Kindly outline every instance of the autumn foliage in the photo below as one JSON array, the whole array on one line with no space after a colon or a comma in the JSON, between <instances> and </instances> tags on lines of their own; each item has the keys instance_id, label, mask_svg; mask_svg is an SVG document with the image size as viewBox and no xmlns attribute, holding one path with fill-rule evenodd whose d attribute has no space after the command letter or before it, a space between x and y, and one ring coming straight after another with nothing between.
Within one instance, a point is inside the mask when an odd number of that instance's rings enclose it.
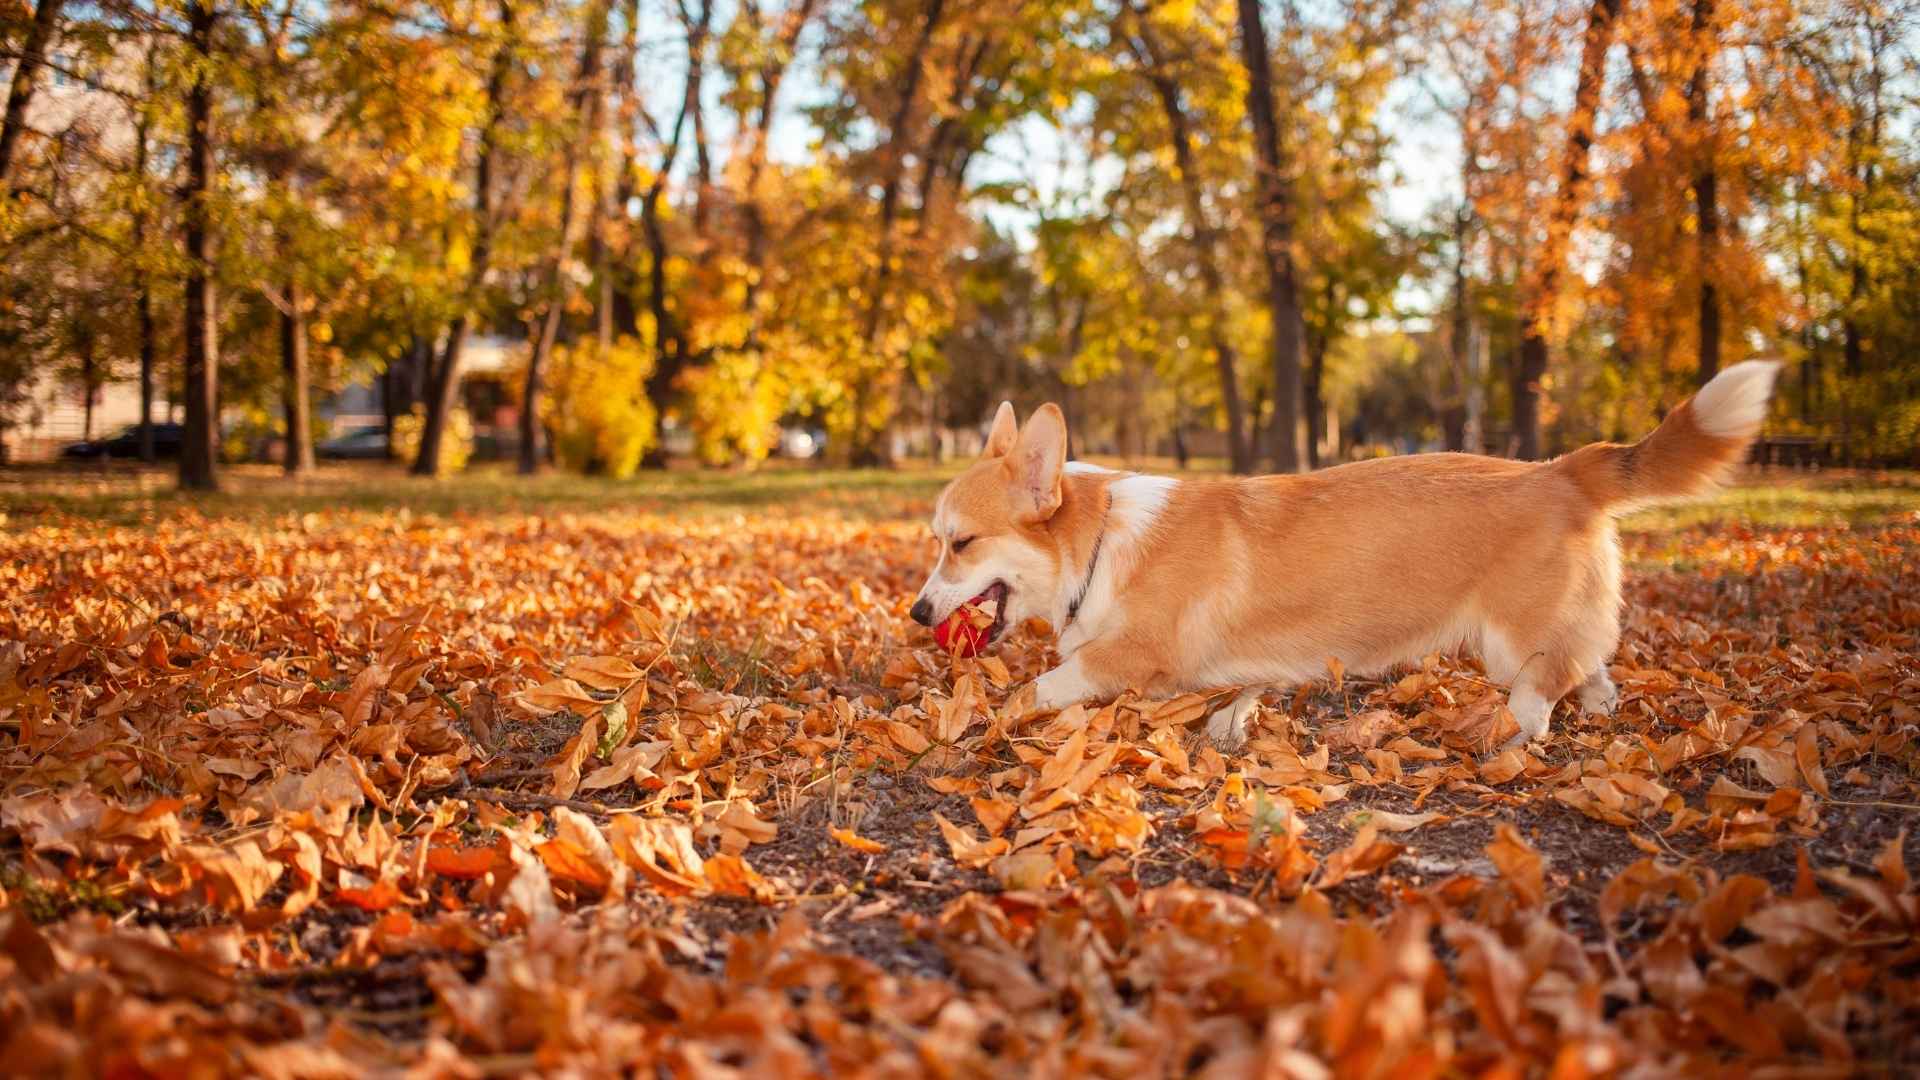
<instances>
[{"instance_id":1,"label":"autumn foliage","mask_svg":"<svg viewBox=\"0 0 1920 1080\"><path fill-rule=\"evenodd\" d=\"M1048 660L1043 639L1022 630L977 659L948 657L905 612L925 563L923 499L873 520L801 507L749 515L604 506L588 512L435 516L402 509L214 516L172 507L137 525L28 512L0 541L0 977L0 1060L26 1073L270 1076L661 1071L663 1075L1648 1075L1897 1069L1920 1060L1920 888L1912 881L1920 522L1909 509L1848 526L1633 525L1618 717L1558 717L1552 738L1530 750L1492 751L1512 728L1500 690L1450 656L1374 681L1340 671L1268 699L1244 754L1222 757L1199 732L1212 698L1136 699L1028 716L1018 691Z\"/></svg>"}]
</instances>

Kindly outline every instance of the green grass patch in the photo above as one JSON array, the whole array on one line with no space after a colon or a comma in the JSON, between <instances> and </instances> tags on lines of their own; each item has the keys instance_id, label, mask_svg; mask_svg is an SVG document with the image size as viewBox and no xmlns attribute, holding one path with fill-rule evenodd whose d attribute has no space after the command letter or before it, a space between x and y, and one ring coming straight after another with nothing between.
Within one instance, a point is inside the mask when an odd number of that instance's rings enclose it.
<instances>
[{"instance_id":1,"label":"green grass patch","mask_svg":"<svg viewBox=\"0 0 1920 1080\"><path fill-rule=\"evenodd\" d=\"M1790 528L1864 526L1920 518L1920 475L1881 473L1877 474L1778 474L1753 476L1704 499L1679 502L1638 512L1621 519L1622 531L1648 533L1668 532L1700 525L1736 523L1765 528Z\"/></svg>"},{"instance_id":2,"label":"green grass patch","mask_svg":"<svg viewBox=\"0 0 1920 1080\"><path fill-rule=\"evenodd\" d=\"M9 528L48 518L75 518L128 526L191 512L218 519L265 519L315 512L408 513L442 517L569 513L621 510L697 518L745 513L776 516L831 514L865 521L924 518L939 490L964 464L856 470L778 462L753 470L677 468L618 480L553 471L522 478L506 465L484 465L444 479L417 479L395 465L325 465L312 477L292 481L270 466L231 466L224 474L225 491L207 496L179 493L172 471L115 463L108 467L33 467L0 469L0 514ZM1716 523L1782 528L1859 526L1920 519L1920 475L1903 473L1755 473L1709 498L1655 507L1622 519L1627 532L1657 533ZM1172 473L1171 462L1155 462L1153 471Z\"/></svg>"},{"instance_id":3,"label":"green grass patch","mask_svg":"<svg viewBox=\"0 0 1920 1080\"><path fill-rule=\"evenodd\" d=\"M624 481L552 471L524 478L505 466L482 466L445 479L416 478L398 467L369 465L324 466L313 477L290 480L271 467L245 466L226 469L219 494L188 494L178 491L171 471L116 465L110 469L41 467L0 471L0 511L11 525L42 517L76 517L114 524L137 524L189 510L214 518L267 518L312 512L406 512L444 517L624 510L694 516L750 512L780 515L831 512L858 519L883 519L924 514L941 487L958 469L914 466L891 470L828 469L778 464L755 470L678 469L644 472Z\"/></svg>"}]
</instances>

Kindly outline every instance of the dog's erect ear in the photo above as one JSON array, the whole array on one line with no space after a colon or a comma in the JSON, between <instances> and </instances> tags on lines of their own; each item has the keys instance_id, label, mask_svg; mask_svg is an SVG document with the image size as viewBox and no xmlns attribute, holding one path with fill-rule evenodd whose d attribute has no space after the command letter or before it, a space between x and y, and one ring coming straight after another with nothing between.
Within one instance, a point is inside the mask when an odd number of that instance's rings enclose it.
<instances>
[{"instance_id":1,"label":"dog's erect ear","mask_svg":"<svg viewBox=\"0 0 1920 1080\"><path fill-rule=\"evenodd\" d=\"M1003 401L998 409L981 455L982 458L995 458L1005 456L1014 446L1017 436L1017 422L1014 408L1010 401Z\"/></svg>"},{"instance_id":2,"label":"dog's erect ear","mask_svg":"<svg viewBox=\"0 0 1920 1080\"><path fill-rule=\"evenodd\" d=\"M1061 483L1066 454L1067 433L1064 415L1057 405L1048 402L1035 411L1024 428L1019 431L1009 458L1009 465L1014 475L1013 501L1017 518L1029 523L1045 521L1058 510L1062 498Z\"/></svg>"}]
</instances>

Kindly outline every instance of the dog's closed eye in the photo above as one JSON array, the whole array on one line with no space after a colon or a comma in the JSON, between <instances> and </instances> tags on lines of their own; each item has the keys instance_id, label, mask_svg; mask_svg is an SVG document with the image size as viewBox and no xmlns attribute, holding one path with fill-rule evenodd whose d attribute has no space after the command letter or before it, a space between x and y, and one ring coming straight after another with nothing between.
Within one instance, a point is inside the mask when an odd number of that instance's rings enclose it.
<instances>
[{"instance_id":1,"label":"dog's closed eye","mask_svg":"<svg viewBox=\"0 0 1920 1080\"><path fill-rule=\"evenodd\" d=\"M951 549L953 553L959 554L977 538L969 535L968 537L956 538L951 541Z\"/></svg>"}]
</instances>

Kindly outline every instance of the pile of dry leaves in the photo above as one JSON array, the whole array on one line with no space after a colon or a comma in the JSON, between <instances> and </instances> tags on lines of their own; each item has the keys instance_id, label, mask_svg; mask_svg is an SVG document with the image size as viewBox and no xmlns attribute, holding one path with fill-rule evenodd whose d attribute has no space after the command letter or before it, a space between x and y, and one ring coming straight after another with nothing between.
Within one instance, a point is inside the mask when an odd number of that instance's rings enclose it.
<instances>
[{"instance_id":1,"label":"pile of dry leaves","mask_svg":"<svg viewBox=\"0 0 1920 1080\"><path fill-rule=\"evenodd\" d=\"M1853 530L1693 529L1631 535L1627 636L1613 668L1624 702L1616 718L1560 716L1544 746L1492 753L1512 728L1501 691L1454 657L1373 682L1341 673L1268 700L1246 752L1222 757L1198 732L1215 695L1028 714L1016 693L1048 660L1042 637L1024 633L994 656L951 662L904 615L928 554L913 506L895 523L776 515L696 522L632 512L432 519L396 512L217 520L178 511L136 528L41 516L0 539L0 1060L21 1072L443 1076L662 1068L677 1075L1457 1075L1853 1072L1920 1065L1920 895L1910 873L1920 702L1920 525L1909 518Z\"/></svg>"}]
</instances>

